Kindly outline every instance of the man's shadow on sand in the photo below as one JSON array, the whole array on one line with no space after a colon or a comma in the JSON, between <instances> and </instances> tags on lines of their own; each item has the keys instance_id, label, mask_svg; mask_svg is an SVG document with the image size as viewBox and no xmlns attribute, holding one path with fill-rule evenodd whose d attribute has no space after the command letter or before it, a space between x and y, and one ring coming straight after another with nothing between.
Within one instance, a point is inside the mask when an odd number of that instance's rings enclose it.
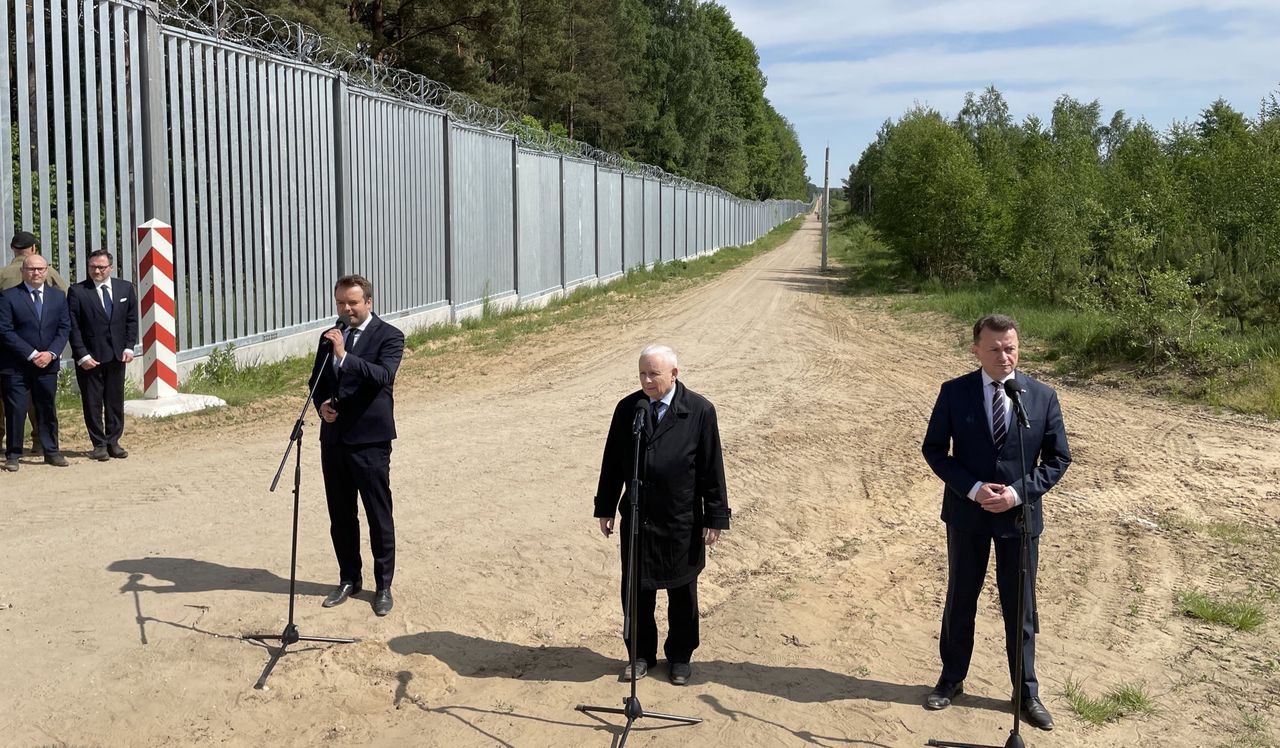
<instances>
[{"instance_id":1,"label":"man's shadow on sand","mask_svg":"<svg viewBox=\"0 0 1280 748\"><path fill-rule=\"evenodd\" d=\"M435 657L461 676L476 678L488 677L585 683L607 676L616 676L621 666L621 660L602 655L586 647L540 646L501 642L444 631L436 631L395 637L388 644L392 651L402 655L425 654ZM810 667L769 666L751 662L710 660L694 662L694 676L690 683L713 682L738 690L759 693L802 703L826 702L847 699L858 699L921 706L933 686L892 683ZM1008 712L1009 702L991 698L965 695L965 706Z\"/></svg>"},{"instance_id":2,"label":"man's shadow on sand","mask_svg":"<svg viewBox=\"0 0 1280 748\"><path fill-rule=\"evenodd\" d=\"M236 590L287 595L289 591L289 580L264 569L227 566L213 562L187 558L159 557L138 558L114 561L107 567L108 571L124 573L129 575L120 592L194 593L224 590ZM334 586L314 582L298 581L295 586L299 595L324 596ZM169 584L152 584L141 581L148 577L155 580L166 580Z\"/></svg>"},{"instance_id":3,"label":"man's shadow on sand","mask_svg":"<svg viewBox=\"0 0 1280 748\"><path fill-rule=\"evenodd\" d=\"M120 588L122 594L132 594L140 640L143 645L148 645L147 624L154 623L215 637L237 639L241 637L203 629L199 625L200 618L208 611L207 605L189 604L184 607L197 612L196 621L189 623L147 615L144 611L140 593L198 593L225 590L238 590L271 594L288 595L290 581L264 569L227 566L212 562L186 558L148 557L138 559L123 559L111 563L106 570L128 574L127 578ZM296 585L297 594L319 596L327 594L332 587L319 583L298 581ZM168 584L153 584L152 580L165 580Z\"/></svg>"}]
</instances>

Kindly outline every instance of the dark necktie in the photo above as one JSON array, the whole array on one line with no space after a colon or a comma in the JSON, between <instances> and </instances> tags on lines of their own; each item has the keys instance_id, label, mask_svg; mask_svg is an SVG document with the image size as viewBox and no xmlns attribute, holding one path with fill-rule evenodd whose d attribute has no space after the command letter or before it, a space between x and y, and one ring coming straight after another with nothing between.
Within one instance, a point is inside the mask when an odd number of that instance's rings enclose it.
<instances>
[{"instance_id":1,"label":"dark necktie","mask_svg":"<svg viewBox=\"0 0 1280 748\"><path fill-rule=\"evenodd\" d=\"M43 306L42 297L42 289L37 288L32 291L32 295L35 307L37 320L42 320L42 310Z\"/></svg>"},{"instance_id":2,"label":"dark necktie","mask_svg":"<svg viewBox=\"0 0 1280 748\"><path fill-rule=\"evenodd\" d=\"M113 306L110 296L109 285L105 284L100 286L102 302L104 310L109 320L111 318Z\"/></svg>"},{"instance_id":3,"label":"dark necktie","mask_svg":"<svg viewBox=\"0 0 1280 748\"><path fill-rule=\"evenodd\" d=\"M348 331L347 339L344 345L348 353L349 353L356 343L360 332L359 328L353 328Z\"/></svg>"},{"instance_id":4,"label":"dark necktie","mask_svg":"<svg viewBox=\"0 0 1280 748\"><path fill-rule=\"evenodd\" d=\"M992 382L993 391L991 412L992 416L992 425L993 439L997 450L1001 449L1005 440L1007 428L1005 418L1004 395L1001 382Z\"/></svg>"},{"instance_id":5,"label":"dark necktie","mask_svg":"<svg viewBox=\"0 0 1280 748\"><path fill-rule=\"evenodd\" d=\"M656 430L659 422L660 415L661 401L652 401L651 404L653 428Z\"/></svg>"}]
</instances>

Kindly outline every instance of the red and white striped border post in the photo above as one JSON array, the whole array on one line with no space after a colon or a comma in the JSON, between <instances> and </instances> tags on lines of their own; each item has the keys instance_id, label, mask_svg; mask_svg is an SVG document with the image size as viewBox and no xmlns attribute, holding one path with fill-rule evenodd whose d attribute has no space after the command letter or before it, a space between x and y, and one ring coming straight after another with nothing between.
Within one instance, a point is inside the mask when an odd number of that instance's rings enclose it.
<instances>
[{"instance_id":1,"label":"red and white striped border post","mask_svg":"<svg viewBox=\"0 0 1280 748\"><path fill-rule=\"evenodd\" d=\"M155 399L176 396L178 383L177 368L176 313L173 255L173 231L171 226L153 218L137 228L141 302L144 350L144 398Z\"/></svg>"}]
</instances>

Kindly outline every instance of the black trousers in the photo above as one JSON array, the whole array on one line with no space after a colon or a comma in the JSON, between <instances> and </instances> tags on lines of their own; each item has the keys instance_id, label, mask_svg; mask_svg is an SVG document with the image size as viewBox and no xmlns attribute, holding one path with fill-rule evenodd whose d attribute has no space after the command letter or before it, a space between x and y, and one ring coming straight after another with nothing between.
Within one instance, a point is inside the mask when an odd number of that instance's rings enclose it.
<instances>
[{"instance_id":1,"label":"black trousers","mask_svg":"<svg viewBox=\"0 0 1280 748\"><path fill-rule=\"evenodd\" d=\"M1021 685L1023 698L1038 698L1038 682L1034 670L1036 611L1034 590L1038 557L1038 537L1031 537L1026 612L1020 626L1017 617L1019 575L1020 537L993 538L989 535L962 532L947 526L949 568L947 593L941 628L939 648L943 665L941 679L955 683L963 680L967 675L972 655L977 605L987 571L991 547L996 547L996 580L1005 627L1006 653L1011 683L1016 689L1018 682L1015 666L1016 646L1023 647L1023 674Z\"/></svg>"},{"instance_id":2,"label":"black trousers","mask_svg":"<svg viewBox=\"0 0 1280 748\"><path fill-rule=\"evenodd\" d=\"M75 372L81 395L85 425L93 447L100 448L109 445L118 445L124 429L124 390L126 365L120 360L99 363L94 369L86 370L77 365Z\"/></svg>"},{"instance_id":3,"label":"black trousers","mask_svg":"<svg viewBox=\"0 0 1280 748\"><path fill-rule=\"evenodd\" d=\"M395 540L391 492L389 484L390 442L362 445L321 444L321 460L331 525L330 532L340 571L340 581L361 581L360 527L357 502L357 494L363 504L368 522L376 589L390 589L393 580L395 563Z\"/></svg>"},{"instance_id":4,"label":"black trousers","mask_svg":"<svg viewBox=\"0 0 1280 748\"><path fill-rule=\"evenodd\" d=\"M2 375L5 406L6 446L6 456L20 456L23 452L24 423L30 402L34 406L37 416L37 429L36 440L47 454L59 452L58 424L56 414L56 400L57 378L55 368L52 374L34 374L27 372L11 373Z\"/></svg>"},{"instance_id":5,"label":"black trousers","mask_svg":"<svg viewBox=\"0 0 1280 748\"><path fill-rule=\"evenodd\" d=\"M664 653L669 663L687 663L691 661L692 654L699 645L699 618L697 602L697 578L685 585L667 589L668 607L668 635L664 645ZM658 636L655 614L657 590L642 590L638 591L638 629L636 658L645 660L650 667L656 665ZM627 579L624 572L622 583L622 599L625 624L624 639L630 657L632 644L630 633L630 619L627 609Z\"/></svg>"}]
</instances>

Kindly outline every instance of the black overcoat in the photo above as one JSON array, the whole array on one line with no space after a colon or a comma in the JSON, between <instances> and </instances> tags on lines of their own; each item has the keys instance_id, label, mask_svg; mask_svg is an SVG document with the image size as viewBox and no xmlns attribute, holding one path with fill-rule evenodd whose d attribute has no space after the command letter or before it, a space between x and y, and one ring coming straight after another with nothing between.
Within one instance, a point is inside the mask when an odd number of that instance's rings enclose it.
<instances>
[{"instance_id":1,"label":"black overcoat","mask_svg":"<svg viewBox=\"0 0 1280 748\"><path fill-rule=\"evenodd\" d=\"M706 564L702 528L729 529L730 515L715 406L677 381L671 406L653 432L642 434L641 473L641 543L638 558L640 587L647 590L681 587L696 578ZM632 429L636 402L648 399L641 389L622 399L615 408L605 446L593 516L611 518L621 509L621 553L624 575L630 538L630 499L623 496L632 474L634 440Z\"/></svg>"}]
</instances>

